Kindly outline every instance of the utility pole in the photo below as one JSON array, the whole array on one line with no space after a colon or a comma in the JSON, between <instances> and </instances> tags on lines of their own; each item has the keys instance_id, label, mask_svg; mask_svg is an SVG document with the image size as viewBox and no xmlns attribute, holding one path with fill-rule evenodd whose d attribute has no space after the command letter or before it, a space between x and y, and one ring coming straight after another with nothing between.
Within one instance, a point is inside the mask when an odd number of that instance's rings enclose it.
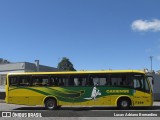
<instances>
[{"instance_id":1,"label":"utility pole","mask_svg":"<svg viewBox=\"0 0 160 120\"><path fill-rule=\"evenodd\" d=\"M152 62L153 56L148 57L150 58L151 64L151 73L152 71Z\"/></svg>"}]
</instances>

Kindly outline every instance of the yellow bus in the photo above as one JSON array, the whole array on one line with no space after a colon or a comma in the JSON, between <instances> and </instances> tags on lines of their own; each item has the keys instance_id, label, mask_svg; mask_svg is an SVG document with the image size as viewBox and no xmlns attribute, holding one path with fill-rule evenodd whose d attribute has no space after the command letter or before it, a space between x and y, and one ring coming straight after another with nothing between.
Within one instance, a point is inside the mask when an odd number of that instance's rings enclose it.
<instances>
[{"instance_id":1,"label":"yellow bus","mask_svg":"<svg viewBox=\"0 0 160 120\"><path fill-rule=\"evenodd\" d=\"M143 71L133 70L103 70L99 71L85 71L63 72L41 72L19 73L10 73L7 75L6 86L6 103L11 104L19 104L32 106L39 105L45 106L49 110L55 109L59 106L79 106L83 107L90 106L94 107L97 106L116 106L120 109L128 109L133 106L152 106L153 102L152 91L150 83Z\"/></svg>"}]
</instances>

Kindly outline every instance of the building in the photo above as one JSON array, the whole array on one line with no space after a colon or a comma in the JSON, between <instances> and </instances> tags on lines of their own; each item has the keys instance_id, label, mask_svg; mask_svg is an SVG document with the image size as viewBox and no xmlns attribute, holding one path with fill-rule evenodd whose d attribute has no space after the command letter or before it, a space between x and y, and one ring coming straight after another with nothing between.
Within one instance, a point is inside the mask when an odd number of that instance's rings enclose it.
<instances>
[{"instance_id":1,"label":"building","mask_svg":"<svg viewBox=\"0 0 160 120\"><path fill-rule=\"evenodd\" d=\"M153 93L154 99L154 101L159 101L160 99L160 86L159 88L160 82L160 70L155 73L154 71L150 71L146 70L148 71L145 70L146 74L147 74L148 78L150 81Z\"/></svg>"},{"instance_id":2,"label":"building","mask_svg":"<svg viewBox=\"0 0 160 120\"><path fill-rule=\"evenodd\" d=\"M0 99L4 98L5 86L5 82L7 73L14 72L34 72L38 71L43 72L51 72L58 71L58 69L57 68L41 65L39 65L39 61L37 60L36 59L35 63L24 62L10 63L4 64L0 64Z\"/></svg>"},{"instance_id":3,"label":"building","mask_svg":"<svg viewBox=\"0 0 160 120\"><path fill-rule=\"evenodd\" d=\"M159 88L160 84L160 75L158 74L153 74L155 73L152 74L154 79L153 87L153 91L154 99L155 101L159 101L160 99L160 86Z\"/></svg>"}]
</instances>

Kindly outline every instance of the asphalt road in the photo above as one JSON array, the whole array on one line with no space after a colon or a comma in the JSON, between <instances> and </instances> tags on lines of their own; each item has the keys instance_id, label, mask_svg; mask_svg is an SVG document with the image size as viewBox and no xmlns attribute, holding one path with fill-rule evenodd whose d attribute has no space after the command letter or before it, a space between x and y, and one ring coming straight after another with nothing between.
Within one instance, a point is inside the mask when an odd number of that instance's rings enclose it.
<instances>
[{"instance_id":1,"label":"asphalt road","mask_svg":"<svg viewBox=\"0 0 160 120\"><path fill-rule=\"evenodd\" d=\"M4 103L0 103L0 111L14 111L18 110L22 111L24 110L28 110L32 111L33 110L47 111L49 111L44 109L46 108L39 106L30 106L20 105L8 104ZM115 111L119 110L115 107L60 107L62 108L58 108L58 109L54 111L112 111L110 110ZM156 110L160 110L160 102L154 102L153 106L151 107L135 107L130 109L131 111L138 110L154 110L152 111Z\"/></svg>"},{"instance_id":2,"label":"asphalt road","mask_svg":"<svg viewBox=\"0 0 160 120\"><path fill-rule=\"evenodd\" d=\"M97 120L104 119L107 117L109 117L109 119L107 118L107 120L113 120L111 119L115 120L116 118L125 120L125 118L129 118L126 120L129 120L133 118L136 118L133 120L135 120L139 117L135 116L127 116L123 117L119 116L114 116L117 114L135 114L135 115L140 113L149 114L153 113L153 115L157 113L158 117L155 116L151 117L153 116L147 117L149 116L142 117L143 119L146 117L146 119L158 119L156 118L160 117L160 102L154 102L154 106L152 107L138 107L132 108L129 110L118 110L117 108L111 107L74 107L62 107L56 110L49 111L44 109L46 108L37 106L32 107L23 105L14 105L12 104L0 103L0 111L3 112L8 111L14 113L22 113L20 114L27 113L40 113L43 118L47 116L49 118L44 118L47 119L47 120L53 118L53 117L59 120L63 118L71 120L74 118L79 120L83 119L87 120L90 118ZM5 118L1 118L0 116L0 120ZM4 119L6 120L6 118ZM35 117L34 119L36 119Z\"/></svg>"}]
</instances>

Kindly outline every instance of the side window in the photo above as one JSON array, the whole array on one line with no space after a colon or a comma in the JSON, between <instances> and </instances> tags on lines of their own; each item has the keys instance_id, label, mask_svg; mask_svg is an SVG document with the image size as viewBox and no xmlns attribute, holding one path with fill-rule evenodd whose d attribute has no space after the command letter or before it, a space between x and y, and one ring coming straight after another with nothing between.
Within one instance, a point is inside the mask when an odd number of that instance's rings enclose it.
<instances>
[{"instance_id":1,"label":"side window","mask_svg":"<svg viewBox=\"0 0 160 120\"><path fill-rule=\"evenodd\" d=\"M68 79L68 76L63 75L65 76L61 75L63 76L53 75L50 77L50 82L51 80L50 85L53 86L65 86Z\"/></svg>"},{"instance_id":2,"label":"side window","mask_svg":"<svg viewBox=\"0 0 160 120\"><path fill-rule=\"evenodd\" d=\"M112 74L110 78L111 82L111 86L125 86L129 85L129 84L128 80L127 75L121 74L113 74L113 76Z\"/></svg>"},{"instance_id":3,"label":"side window","mask_svg":"<svg viewBox=\"0 0 160 120\"><path fill-rule=\"evenodd\" d=\"M49 78L46 74L46 76L32 76L32 85L35 86L45 86L49 85Z\"/></svg>"},{"instance_id":4,"label":"side window","mask_svg":"<svg viewBox=\"0 0 160 120\"><path fill-rule=\"evenodd\" d=\"M59 82L57 77L53 76L51 76L50 79L51 80L50 85L53 86L58 86L58 82Z\"/></svg>"},{"instance_id":5,"label":"side window","mask_svg":"<svg viewBox=\"0 0 160 120\"><path fill-rule=\"evenodd\" d=\"M71 75L70 76L67 82L67 86L75 86L76 83L78 85L79 84L77 79L78 78Z\"/></svg>"},{"instance_id":6,"label":"side window","mask_svg":"<svg viewBox=\"0 0 160 120\"><path fill-rule=\"evenodd\" d=\"M58 79L58 86L65 86L66 82L68 79L67 77L61 77L59 78Z\"/></svg>"},{"instance_id":7,"label":"side window","mask_svg":"<svg viewBox=\"0 0 160 120\"><path fill-rule=\"evenodd\" d=\"M90 84L88 85L97 86L104 86L109 85L109 82L108 75L103 74L99 74L95 75L97 74L94 74L90 75L88 83Z\"/></svg>"},{"instance_id":8,"label":"side window","mask_svg":"<svg viewBox=\"0 0 160 120\"><path fill-rule=\"evenodd\" d=\"M87 84L87 76L83 76L85 77L81 77L79 78L79 82L80 84L78 85L82 86L86 86Z\"/></svg>"},{"instance_id":9,"label":"side window","mask_svg":"<svg viewBox=\"0 0 160 120\"><path fill-rule=\"evenodd\" d=\"M140 80L136 79L134 79L134 88L141 88Z\"/></svg>"},{"instance_id":10,"label":"side window","mask_svg":"<svg viewBox=\"0 0 160 120\"><path fill-rule=\"evenodd\" d=\"M137 89L144 89L144 77L141 75L134 75L133 78L134 88Z\"/></svg>"},{"instance_id":11,"label":"side window","mask_svg":"<svg viewBox=\"0 0 160 120\"><path fill-rule=\"evenodd\" d=\"M76 78L75 76L74 81L74 86L79 86L80 83L78 77Z\"/></svg>"},{"instance_id":12,"label":"side window","mask_svg":"<svg viewBox=\"0 0 160 120\"><path fill-rule=\"evenodd\" d=\"M19 76L19 86L29 86L30 84L30 76Z\"/></svg>"},{"instance_id":13,"label":"side window","mask_svg":"<svg viewBox=\"0 0 160 120\"><path fill-rule=\"evenodd\" d=\"M87 80L87 75L70 75L68 82L68 86L86 86Z\"/></svg>"},{"instance_id":14,"label":"side window","mask_svg":"<svg viewBox=\"0 0 160 120\"><path fill-rule=\"evenodd\" d=\"M9 86L18 86L18 77L14 76L9 76Z\"/></svg>"}]
</instances>

